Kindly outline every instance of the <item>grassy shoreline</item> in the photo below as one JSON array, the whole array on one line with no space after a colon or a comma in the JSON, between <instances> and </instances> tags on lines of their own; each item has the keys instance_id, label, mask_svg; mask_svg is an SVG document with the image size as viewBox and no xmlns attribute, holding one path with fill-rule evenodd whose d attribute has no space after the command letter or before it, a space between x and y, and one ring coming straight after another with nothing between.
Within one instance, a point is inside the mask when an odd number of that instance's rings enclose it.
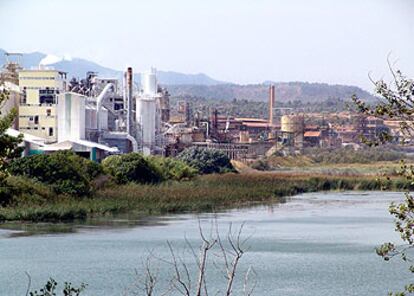
<instances>
[{"instance_id":1,"label":"grassy shoreline","mask_svg":"<svg viewBox=\"0 0 414 296\"><path fill-rule=\"evenodd\" d=\"M65 222L109 215L129 213L141 216L159 215L173 213L206 212L235 208L260 203L277 203L286 201L286 197L301 193L334 190L382 190L386 185L386 190L401 191L411 189L408 182L400 178L393 178L384 182L379 182L376 177L360 175L350 176L341 176L317 174L259 173L252 173L213 175L200 176L191 181L167 182L156 185L141 185L137 184L115 185L97 190L93 195L87 198L60 197L43 203L21 202L12 206L0 208L0 221L43 222Z\"/></svg>"}]
</instances>

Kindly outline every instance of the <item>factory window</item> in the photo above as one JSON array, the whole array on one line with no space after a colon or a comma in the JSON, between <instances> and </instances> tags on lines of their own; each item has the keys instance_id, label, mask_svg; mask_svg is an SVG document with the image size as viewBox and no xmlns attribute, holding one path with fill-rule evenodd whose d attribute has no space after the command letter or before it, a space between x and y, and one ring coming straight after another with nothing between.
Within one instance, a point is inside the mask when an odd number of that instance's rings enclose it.
<instances>
[{"instance_id":1,"label":"factory window","mask_svg":"<svg viewBox=\"0 0 414 296\"><path fill-rule=\"evenodd\" d=\"M45 130L45 127L42 127L42 130Z\"/></svg>"},{"instance_id":2,"label":"factory window","mask_svg":"<svg viewBox=\"0 0 414 296\"><path fill-rule=\"evenodd\" d=\"M39 124L39 116L34 116L34 122L35 124Z\"/></svg>"},{"instance_id":3,"label":"factory window","mask_svg":"<svg viewBox=\"0 0 414 296\"><path fill-rule=\"evenodd\" d=\"M29 118L30 121L33 121L33 117L31 115Z\"/></svg>"},{"instance_id":4,"label":"factory window","mask_svg":"<svg viewBox=\"0 0 414 296\"><path fill-rule=\"evenodd\" d=\"M46 114L47 116L51 116L51 109L46 109Z\"/></svg>"},{"instance_id":5,"label":"factory window","mask_svg":"<svg viewBox=\"0 0 414 296\"><path fill-rule=\"evenodd\" d=\"M56 102L55 90L45 89L40 89L39 92L39 100L40 104L55 104Z\"/></svg>"},{"instance_id":6,"label":"factory window","mask_svg":"<svg viewBox=\"0 0 414 296\"><path fill-rule=\"evenodd\" d=\"M53 136L53 128L51 127L49 127L49 136Z\"/></svg>"}]
</instances>

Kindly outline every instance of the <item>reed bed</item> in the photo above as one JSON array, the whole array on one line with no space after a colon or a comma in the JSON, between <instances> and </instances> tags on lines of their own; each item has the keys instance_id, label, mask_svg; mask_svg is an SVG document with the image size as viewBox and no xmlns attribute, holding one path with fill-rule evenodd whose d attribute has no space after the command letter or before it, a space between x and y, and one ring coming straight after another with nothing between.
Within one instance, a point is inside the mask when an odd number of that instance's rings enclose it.
<instances>
[{"instance_id":1,"label":"reed bed","mask_svg":"<svg viewBox=\"0 0 414 296\"><path fill-rule=\"evenodd\" d=\"M167 182L156 185L145 185L132 183L124 185L111 185L98 190L89 198L59 197L36 203L18 203L12 206L0 208L0 220L15 221L31 221L35 222L46 221L63 221L84 220L88 218L125 213L145 216L172 213L205 212L218 211L224 209L242 207L259 203L285 203L286 197L301 193L334 190L392 190L397 191L410 190L410 183L400 178L394 178L381 182L373 176L337 176L322 174L309 175L296 173L246 173L240 174L230 173L221 175L207 175L198 177L190 181L172 182Z\"/></svg>"}]
</instances>

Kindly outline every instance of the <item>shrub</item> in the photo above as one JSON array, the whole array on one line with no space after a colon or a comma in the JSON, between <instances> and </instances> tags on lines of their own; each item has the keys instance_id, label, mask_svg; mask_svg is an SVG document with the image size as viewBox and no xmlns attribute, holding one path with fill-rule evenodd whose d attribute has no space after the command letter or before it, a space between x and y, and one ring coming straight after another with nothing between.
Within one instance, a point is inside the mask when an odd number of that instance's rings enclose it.
<instances>
[{"instance_id":1,"label":"shrub","mask_svg":"<svg viewBox=\"0 0 414 296\"><path fill-rule=\"evenodd\" d=\"M152 167L156 169L161 175L164 180L175 180L177 181L185 179L190 179L197 175L198 171L184 162L180 160L168 157L151 156L147 158L147 159Z\"/></svg>"},{"instance_id":2,"label":"shrub","mask_svg":"<svg viewBox=\"0 0 414 296\"><path fill-rule=\"evenodd\" d=\"M195 147L191 147L186 149L181 153L179 154L178 159L183 161L192 167L197 169L200 173L204 174L217 173L234 172L235 170L226 154L216 149L207 149Z\"/></svg>"},{"instance_id":3,"label":"shrub","mask_svg":"<svg viewBox=\"0 0 414 296\"><path fill-rule=\"evenodd\" d=\"M251 164L251 168L262 171L267 171L271 170L271 168L268 162L264 159L261 159L257 160Z\"/></svg>"},{"instance_id":4,"label":"shrub","mask_svg":"<svg viewBox=\"0 0 414 296\"><path fill-rule=\"evenodd\" d=\"M91 181L98 175L102 173L102 169L100 165L79 156L69 151L61 151L47 155L43 154L26 157L14 160L8 165L8 169L11 174L23 176L37 180L50 186L56 194L62 193L71 195L82 196L90 194L92 190Z\"/></svg>"},{"instance_id":5,"label":"shrub","mask_svg":"<svg viewBox=\"0 0 414 296\"><path fill-rule=\"evenodd\" d=\"M162 181L162 176L160 172L153 166L149 162L145 157L138 153L128 153L130 154L116 155L110 156L103 160L102 164L104 172L114 177L117 183L124 184L129 182L142 183L156 183Z\"/></svg>"},{"instance_id":6,"label":"shrub","mask_svg":"<svg viewBox=\"0 0 414 296\"><path fill-rule=\"evenodd\" d=\"M8 206L11 202L16 203L22 203L22 202L30 204L37 203L41 203L48 199L52 196L51 190L44 184L38 181L24 177L20 176L9 176L1 182L0 187L0 206Z\"/></svg>"}]
</instances>

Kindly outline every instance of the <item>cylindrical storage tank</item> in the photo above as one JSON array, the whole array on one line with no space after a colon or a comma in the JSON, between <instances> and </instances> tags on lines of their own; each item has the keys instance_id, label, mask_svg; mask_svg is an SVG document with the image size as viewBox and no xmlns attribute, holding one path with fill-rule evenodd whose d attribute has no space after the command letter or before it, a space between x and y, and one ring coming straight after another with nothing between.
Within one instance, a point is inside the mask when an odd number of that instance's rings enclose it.
<instances>
[{"instance_id":1,"label":"cylindrical storage tank","mask_svg":"<svg viewBox=\"0 0 414 296\"><path fill-rule=\"evenodd\" d=\"M157 86L156 71L153 67L149 72L145 72L141 74L141 86L144 94L147 95L155 95L157 92Z\"/></svg>"},{"instance_id":2,"label":"cylindrical storage tank","mask_svg":"<svg viewBox=\"0 0 414 296\"><path fill-rule=\"evenodd\" d=\"M281 131L284 132L299 133L303 133L304 129L304 117L299 115L283 115L281 119Z\"/></svg>"},{"instance_id":3,"label":"cylindrical storage tank","mask_svg":"<svg viewBox=\"0 0 414 296\"><path fill-rule=\"evenodd\" d=\"M299 115L286 115L281 117L281 131L284 132L288 132L293 134L294 144L295 148L301 149L303 148L304 128L304 117Z\"/></svg>"},{"instance_id":4,"label":"cylindrical storage tank","mask_svg":"<svg viewBox=\"0 0 414 296\"><path fill-rule=\"evenodd\" d=\"M154 99L148 98L138 98L136 101L136 121L140 126L142 147L144 155L150 155L155 145L156 123L156 103Z\"/></svg>"}]
</instances>

